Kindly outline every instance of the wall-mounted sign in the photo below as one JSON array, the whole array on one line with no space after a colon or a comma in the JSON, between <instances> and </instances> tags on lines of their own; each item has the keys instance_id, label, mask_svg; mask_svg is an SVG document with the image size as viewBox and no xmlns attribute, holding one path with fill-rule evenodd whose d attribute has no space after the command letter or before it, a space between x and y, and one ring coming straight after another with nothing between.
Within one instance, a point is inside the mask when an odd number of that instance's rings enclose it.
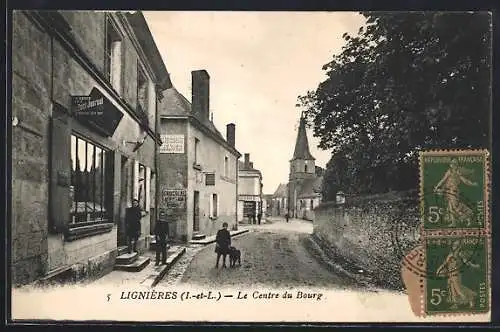
<instances>
[{"instance_id":1,"label":"wall-mounted sign","mask_svg":"<svg viewBox=\"0 0 500 332\"><path fill-rule=\"evenodd\" d=\"M97 131L106 136L112 136L123 116L122 112L115 107L97 88L93 88L88 96L72 96L72 111L75 117L83 124Z\"/></svg>"},{"instance_id":2,"label":"wall-mounted sign","mask_svg":"<svg viewBox=\"0 0 500 332\"><path fill-rule=\"evenodd\" d=\"M161 135L162 144L160 147L160 153L169 153L180 154L184 153L184 146L185 144L184 139L184 135Z\"/></svg>"},{"instance_id":3,"label":"wall-mounted sign","mask_svg":"<svg viewBox=\"0 0 500 332\"><path fill-rule=\"evenodd\" d=\"M161 199L162 207L166 209L168 214L169 210L174 210L181 209L185 208L186 204L186 189L163 189L161 193Z\"/></svg>"},{"instance_id":4,"label":"wall-mounted sign","mask_svg":"<svg viewBox=\"0 0 500 332\"><path fill-rule=\"evenodd\" d=\"M241 201L251 201L256 202L261 200L259 196L247 195L239 195L238 198Z\"/></svg>"}]
</instances>

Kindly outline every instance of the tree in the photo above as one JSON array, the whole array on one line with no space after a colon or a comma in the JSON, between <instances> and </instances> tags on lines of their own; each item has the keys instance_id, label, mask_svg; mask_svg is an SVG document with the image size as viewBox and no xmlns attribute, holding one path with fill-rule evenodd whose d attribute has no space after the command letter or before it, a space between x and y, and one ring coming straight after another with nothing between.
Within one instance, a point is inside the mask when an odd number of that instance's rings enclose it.
<instances>
[{"instance_id":1,"label":"tree","mask_svg":"<svg viewBox=\"0 0 500 332\"><path fill-rule=\"evenodd\" d=\"M343 35L346 43L341 52L323 67L328 77L314 91L309 91L298 100L314 130L314 136L320 138L319 148L332 150L334 155L341 150L349 161L349 182L354 186L360 186L358 192L382 192L390 189L401 190L415 188L418 178L418 151L423 149L490 148L491 56L491 16L486 13L457 13L443 12L395 13L365 12L366 25L360 29L357 36Z\"/></svg>"}]
</instances>

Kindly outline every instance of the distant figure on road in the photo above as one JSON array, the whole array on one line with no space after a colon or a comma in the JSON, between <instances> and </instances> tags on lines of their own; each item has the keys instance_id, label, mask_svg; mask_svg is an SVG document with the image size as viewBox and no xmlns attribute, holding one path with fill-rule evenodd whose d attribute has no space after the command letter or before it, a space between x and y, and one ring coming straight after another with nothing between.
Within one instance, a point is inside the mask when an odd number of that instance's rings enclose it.
<instances>
[{"instance_id":1,"label":"distant figure on road","mask_svg":"<svg viewBox=\"0 0 500 332\"><path fill-rule=\"evenodd\" d=\"M231 239L229 231L227 229L228 225L227 221L223 223L223 228L218 231L216 237L216 244L215 251L217 255L216 266L214 267L218 268L220 257L223 256L223 265L222 267L226 268L226 258L229 253L229 248L231 245Z\"/></svg>"},{"instance_id":2,"label":"distant figure on road","mask_svg":"<svg viewBox=\"0 0 500 332\"><path fill-rule=\"evenodd\" d=\"M161 261L162 265L166 265L167 255L166 249L167 247L168 225L167 221L162 220L158 220L155 226L154 232L155 236L156 243L155 247L156 251L156 265L160 265L160 255L161 257Z\"/></svg>"},{"instance_id":3,"label":"distant figure on road","mask_svg":"<svg viewBox=\"0 0 500 332\"><path fill-rule=\"evenodd\" d=\"M141 232L141 222L142 212L139 206L139 202L137 199L133 199L132 203L132 207L126 209L125 221L126 227L126 232L128 248L128 253L137 252L136 248L137 242Z\"/></svg>"},{"instance_id":4,"label":"distant figure on road","mask_svg":"<svg viewBox=\"0 0 500 332\"><path fill-rule=\"evenodd\" d=\"M287 213L285 215L286 221L288 224L289 220L289 214Z\"/></svg>"},{"instance_id":5,"label":"distant figure on road","mask_svg":"<svg viewBox=\"0 0 500 332\"><path fill-rule=\"evenodd\" d=\"M258 224L260 225L261 224L262 214L260 211L257 216Z\"/></svg>"}]
</instances>

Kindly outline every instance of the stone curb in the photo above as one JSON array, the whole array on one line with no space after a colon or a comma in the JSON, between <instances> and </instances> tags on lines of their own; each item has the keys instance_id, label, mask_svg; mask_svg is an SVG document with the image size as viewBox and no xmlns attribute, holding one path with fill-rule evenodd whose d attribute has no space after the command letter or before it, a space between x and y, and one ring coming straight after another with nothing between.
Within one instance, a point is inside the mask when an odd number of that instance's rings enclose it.
<instances>
[{"instance_id":1,"label":"stone curb","mask_svg":"<svg viewBox=\"0 0 500 332\"><path fill-rule=\"evenodd\" d=\"M215 242L215 236L211 236L207 238L202 240L192 240L188 243L191 244L200 244L207 245ZM230 236L233 237L249 232L249 229L241 229L243 230L234 231L230 231Z\"/></svg>"},{"instance_id":2,"label":"stone curb","mask_svg":"<svg viewBox=\"0 0 500 332\"><path fill-rule=\"evenodd\" d=\"M163 278L167 273L173 266L183 255L186 251L186 247L180 247L171 255L167 258L167 265L160 265L159 268L156 268L153 274L149 275L145 280L141 282L142 285L150 287L155 287Z\"/></svg>"}]
</instances>

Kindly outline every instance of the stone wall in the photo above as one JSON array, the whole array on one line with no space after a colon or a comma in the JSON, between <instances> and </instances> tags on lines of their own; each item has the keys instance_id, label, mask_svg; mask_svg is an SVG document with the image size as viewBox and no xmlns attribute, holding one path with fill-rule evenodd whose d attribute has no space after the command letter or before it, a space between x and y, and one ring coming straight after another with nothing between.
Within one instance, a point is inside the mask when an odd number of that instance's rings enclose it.
<instances>
[{"instance_id":1,"label":"stone wall","mask_svg":"<svg viewBox=\"0 0 500 332\"><path fill-rule=\"evenodd\" d=\"M50 49L50 37L41 29L30 21L25 15L18 11L13 11L13 29L12 48L17 52L13 52L12 63L12 116L18 118L19 124L12 129L12 196L11 243L12 252L11 259L12 283L15 285L28 283L43 275L47 272L48 197L49 185L48 162L49 135L48 134L51 105L50 94L51 60Z\"/></svg>"},{"instance_id":2,"label":"stone wall","mask_svg":"<svg viewBox=\"0 0 500 332\"><path fill-rule=\"evenodd\" d=\"M314 236L327 251L360 268L365 273L375 277L381 285L399 289L403 287L400 271L402 257L408 253L416 244L419 221L418 210L418 200L415 192L405 192L403 193L392 193L353 198L347 198L345 203L341 206L331 202L327 202L320 205L315 209L314 230Z\"/></svg>"}]
</instances>

